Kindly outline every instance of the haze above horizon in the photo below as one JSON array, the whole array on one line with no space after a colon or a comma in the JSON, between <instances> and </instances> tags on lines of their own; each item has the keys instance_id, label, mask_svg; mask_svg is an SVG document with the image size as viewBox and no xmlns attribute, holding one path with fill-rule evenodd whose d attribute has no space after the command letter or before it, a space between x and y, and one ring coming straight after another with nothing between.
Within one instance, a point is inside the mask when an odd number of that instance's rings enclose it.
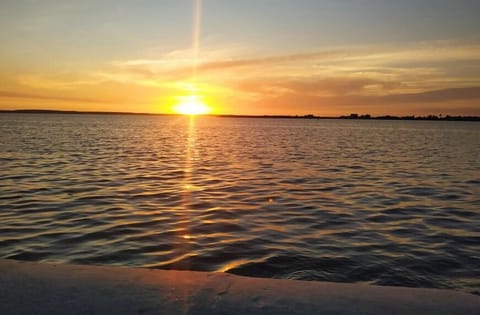
<instances>
[{"instance_id":1,"label":"haze above horizon","mask_svg":"<svg viewBox=\"0 0 480 315\"><path fill-rule=\"evenodd\" d=\"M0 68L0 109L39 109L130 112L171 113L186 99L190 100L187 107L208 106L213 114L258 115L303 115L336 116L354 113L368 113L374 115L420 115L431 114L480 116L480 2L472 0L449 1L445 0L397 1L366 0L362 1L268 0L227 1L223 0L108 1L43 1L21 0L1 2L0 7Z\"/></svg>"}]
</instances>

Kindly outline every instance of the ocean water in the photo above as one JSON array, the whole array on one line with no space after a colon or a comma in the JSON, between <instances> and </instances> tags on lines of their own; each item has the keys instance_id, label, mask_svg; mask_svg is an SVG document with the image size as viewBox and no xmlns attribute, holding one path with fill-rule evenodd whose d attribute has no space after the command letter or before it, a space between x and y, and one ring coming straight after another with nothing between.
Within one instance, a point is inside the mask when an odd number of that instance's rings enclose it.
<instances>
[{"instance_id":1,"label":"ocean water","mask_svg":"<svg viewBox=\"0 0 480 315\"><path fill-rule=\"evenodd\" d=\"M361 282L384 285L448 288L479 294L480 288L480 123L470 122L385 121L267 119L109 115L0 114L0 258L52 262L137 266L154 268L220 271L249 276L347 282Z\"/></svg>"}]
</instances>

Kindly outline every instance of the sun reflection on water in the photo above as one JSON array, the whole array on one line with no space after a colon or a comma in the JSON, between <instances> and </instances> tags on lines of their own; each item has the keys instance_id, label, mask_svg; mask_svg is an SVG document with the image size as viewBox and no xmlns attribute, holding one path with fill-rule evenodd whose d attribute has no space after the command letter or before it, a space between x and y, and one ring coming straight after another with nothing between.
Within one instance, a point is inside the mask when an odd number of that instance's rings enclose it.
<instances>
[{"instance_id":1,"label":"sun reflection on water","mask_svg":"<svg viewBox=\"0 0 480 315\"><path fill-rule=\"evenodd\" d=\"M183 228L179 233L180 233L179 237L187 241L194 237L190 234L191 216L190 217L191 206L194 198L193 193L200 189L193 184L192 176L194 172L194 163L197 158L198 160L198 152L196 149L196 122L194 116L190 116L188 119L185 147L185 158L183 184L181 185L182 189L182 204L183 214L186 216Z\"/></svg>"}]
</instances>

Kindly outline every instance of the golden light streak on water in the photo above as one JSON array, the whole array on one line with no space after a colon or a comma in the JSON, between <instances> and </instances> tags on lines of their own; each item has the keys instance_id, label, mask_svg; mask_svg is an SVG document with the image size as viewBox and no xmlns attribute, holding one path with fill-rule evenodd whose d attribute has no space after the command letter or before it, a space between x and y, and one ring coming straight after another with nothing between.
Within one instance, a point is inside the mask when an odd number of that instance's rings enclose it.
<instances>
[{"instance_id":1,"label":"golden light streak on water","mask_svg":"<svg viewBox=\"0 0 480 315\"><path fill-rule=\"evenodd\" d=\"M189 116L186 146L185 151L185 161L184 172L182 197L182 201L183 211L187 220L187 224L184 224L180 237L188 241L189 230L190 226L190 219L189 215L190 209L189 205L192 204L192 195L198 188L193 184L192 175L194 168L194 162L196 158L197 152L196 147L196 143L195 116Z\"/></svg>"}]
</instances>

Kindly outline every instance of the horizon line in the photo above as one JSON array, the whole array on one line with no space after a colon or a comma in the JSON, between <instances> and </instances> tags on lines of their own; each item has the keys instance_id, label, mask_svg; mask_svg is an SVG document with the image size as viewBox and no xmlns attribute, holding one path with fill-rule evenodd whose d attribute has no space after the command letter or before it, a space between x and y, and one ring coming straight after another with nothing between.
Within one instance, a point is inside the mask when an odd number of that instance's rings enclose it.
<instances>
[{"instance_id":1,"label":"horizon line","mask_svg":"<svg viewBox=\"0 0 480 315\"><path fill-rule=\"evenodd\" d=\"M480 116L470 115L455 115L443 114L437 115L431 114L419 116L415 115L403 115L399 116L390 114L374 116L369 114L363 114L351 113L347 115L331 116L320 116L312 114L298 115L286 115L264 114L253 115L241 114L209 114L197 115L207 117L234 118L280 118L303 119L353 119L366 120L370 119L401 120L442 120L446 121L450 120L475 121L480 121ZM48 114L86 114L109 115L136 115L159 116L188 116L188 115L172 113L157 113L139 112L105 111L92 111L70 110L40 109L0 109L0 113L15 113Z\"/></svg>"}]
</instances>

